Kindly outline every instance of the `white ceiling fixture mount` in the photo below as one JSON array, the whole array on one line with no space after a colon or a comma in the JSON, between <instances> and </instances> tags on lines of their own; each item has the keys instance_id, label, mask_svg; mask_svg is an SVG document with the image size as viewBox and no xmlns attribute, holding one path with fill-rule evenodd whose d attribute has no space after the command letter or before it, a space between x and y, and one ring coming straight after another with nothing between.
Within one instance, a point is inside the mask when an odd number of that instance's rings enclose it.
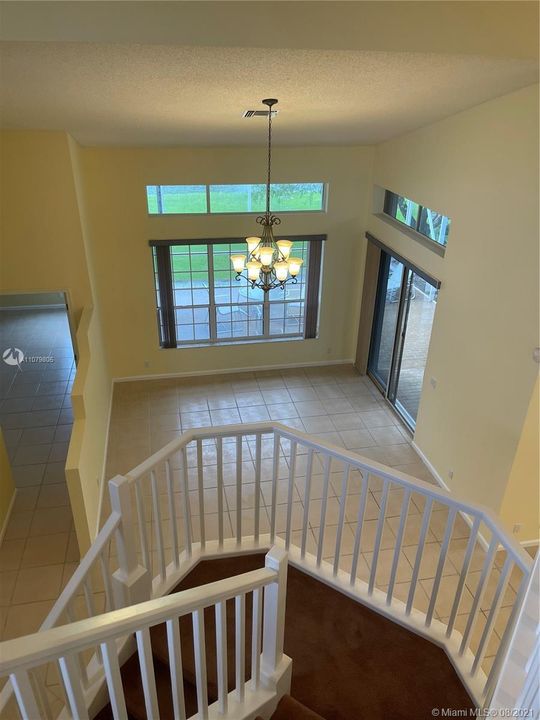
<instances>
[{"instance_id":1,"label":"white ceiling fixture mount","mask_svg":"<svg viewBox=\"0 0 540 720\"><path fill-rule=\"evenodd\" d=\"M281 219L271 213L270 203L271 195L271 162L272 140L272 118L275 113L272 109L279 100L272 98L261 100L269 109L266 113L268 117L268 153L266 199L266 213L255 220L263 227L261 237L255 236L246 238L248 253L246 263L246 255L240 254L231 255L231 261L236 272L236 280L240 281L243 276L252 288L261 288L265 293L277 287L284 289L286 282L296 283L303 262L301 258L291 257L292 242L288 240L275 240L272 227L281 224ZM247 276L243 274L247 268Z\"/></svg>"}]
</instances>

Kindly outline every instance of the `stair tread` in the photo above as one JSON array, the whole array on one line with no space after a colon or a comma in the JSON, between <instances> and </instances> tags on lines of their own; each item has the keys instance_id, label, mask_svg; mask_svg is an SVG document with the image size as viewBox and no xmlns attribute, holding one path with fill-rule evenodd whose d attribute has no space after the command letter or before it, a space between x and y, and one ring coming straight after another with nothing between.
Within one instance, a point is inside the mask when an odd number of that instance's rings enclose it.
<instances>
[{"instance_id":1,"label":"stair tread","mask_svg":"<svg viewBox=\"0 0 540 720\"><path fill-rule=\"evenodd\" d=\"M289 695L284 695L281 699L270 719L271 720L324 720L324 718L303 704L299 702ZM263 719L259 716L254 720L261 720Z\"/></svg>"}]
</instances>

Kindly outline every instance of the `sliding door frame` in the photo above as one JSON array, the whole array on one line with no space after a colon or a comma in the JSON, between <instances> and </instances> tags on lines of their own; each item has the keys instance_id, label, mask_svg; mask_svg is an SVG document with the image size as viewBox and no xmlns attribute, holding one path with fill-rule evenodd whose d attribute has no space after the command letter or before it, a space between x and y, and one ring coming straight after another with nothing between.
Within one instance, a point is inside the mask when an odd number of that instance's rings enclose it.
<instances>
[{"instance_id":1,"label":"sliding door frame","mask_svg":"<svg viewBox=\"0 0 540 720\"><path fill-rule=\"evenodd\" d=\"M367 367L367 374L378 388L392 408L413 432L416 424L406 409L397 399L397 394L410 308L412 290L413 276L417 275L434 287L438 291L441 285L440 281L418 267L370 234L366 233L368 241L378 247L380 251L379 265L370 339ZM372 369L371 364L372 354L375 340L380 341L380 333L383 327L379 327L377 338L375 334L377 325L381 325L381 310L385 300L382 294L383 275L387 275L385 268L385 257L392 258L401 263L404 267L400 288L398 312L392 346L390 367L386 388L381 382Z\"/></svg>"}]
</instances>

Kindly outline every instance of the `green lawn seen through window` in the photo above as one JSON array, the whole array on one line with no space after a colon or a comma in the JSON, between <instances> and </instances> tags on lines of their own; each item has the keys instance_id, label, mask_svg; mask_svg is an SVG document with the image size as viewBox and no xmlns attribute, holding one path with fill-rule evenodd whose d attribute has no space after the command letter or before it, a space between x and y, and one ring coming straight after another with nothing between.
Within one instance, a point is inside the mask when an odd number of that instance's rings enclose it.
<instances>
[{"instance_id":1,"label":"green lawn seen through window","mask_svg":"<svg viewBox=\"0 0 540 720\"><path fill-rule=\"evenodd\" d=\"M152 215L159 214L196 214L219 213L261 213L265 211L266 201L266 190L264 184L239 184L235 185L210 185L208 192L205 185L158 185L146 186L148 213ZM315 212L324 210L324 183L284 183L271 185L271 211L276 212ZM207 197L209 197L209 208L207 204Z\"/></svg>"}]
</instances>

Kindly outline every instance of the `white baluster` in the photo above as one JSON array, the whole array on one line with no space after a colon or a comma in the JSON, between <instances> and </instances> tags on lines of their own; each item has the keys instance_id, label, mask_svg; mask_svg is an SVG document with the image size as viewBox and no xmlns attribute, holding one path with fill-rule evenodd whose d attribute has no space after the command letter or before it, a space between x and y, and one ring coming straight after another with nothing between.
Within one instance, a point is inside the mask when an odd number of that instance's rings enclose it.
<instances>
[{"instance_id":1,"label":"white baluster","mask_svg":"<svg viewBox=\"0 0 540 720\"><path fill-rule=\"evenodd\" d=\"M218 437L216 442L217 444L217 490L218 512L218 535L219 547L222 548L224 541L224 532L223 501L223 449L222 438Z\"/></svg>"},{"instance_id":2,"label":"white baluster","mask_svg":"<svg viewBox=\"0 0 540 720\"><path fill-rule=\"evenodd\" d=\"M192 538L191 515L189 493L189 484L186 449L182 448L180 452L181 454L181 480L183 507L183 514L185 537L185 547L188 557L192 557Z\"/></svg>"},{"instance_id":3,"label":"white baluster","mask_svg":"<svg viewBox=\"0 0 540 720\"><path fill-rule=\"evenodd\" d=\"M82 684L85 689L88 687L88 680L87 669L81 654L77 653L76 655L79 667L79 675L80 675ZM75 615L71 606L72 605L68 603L66 607L66 615L69 622L72 623L76 621ZM101 660L101 654L98 647L97 651L97 655Z\"/></svg>"},{"instance_id":4,"label":"white baluster","mask_svg":"<svg viewBox=\"0 0 540 720\"><path fill-rule=\"evenodd\" d=\"M240 434L236 439L236 539L237 545L241 545L242 535L242 455L242 437Z\"/></svg>"},{"instance_id":5,"label":"white baluster","mask_svg":"<svg viewBox=\"0 0 540 720\"><path fill-rule=\"evenodd\" d=\"M40 717L40 712L31 683L29 675L27 671L21 670L9 675L13 686L22 720L35 720Z\"/></svg>"},{"instance_id":6,"label":"white baluster","mask_svg":"<svg viewBox=\"0 0 540 720\"><path fill-rule=\"evenodd\" d=\"M151 477L150 477L153 512L155 537L157 548L158 567L162 583L166 578L166 568L164 548L163 534L161 512L159 497L159 489L157 483L157 479L154 471L151 471Z\"/></svg>"},{"instance_id":7,"label":"white baluster","mask_svg":"<svg viewBox=\"0 0 540 720\"><path fill-rule=\"evenodd\" d=\"M485 706L489 706L494 692L501 668L501 666L506 656L514 630L517 619L527 591L529 576L525 573L522 578L504 631L494 660L483 689L484 702Z\"/></svg>"},{"instance_id":8,"label":"white baluster","mask_svg":"<svg viewBox=\"0 0 540 720\"><path fill-rule=\"evenodd\" d=\"M285 546L288 551L290 544L292 517L293 498L294 488L294 483L296 464L297 442L293 440L290 443L290 460L289 473L288 494L287 511L286 534Z\"/></svg>"},{"instance_id":9,"label":"white baluster","mask_svg":"<svg viewBox=\"0 0 540 720\"><path fill-rule=\"evenodd\" d=\"M256 543L259 541L260 525L260 501L261 489L260 485L261 481L262 441L262 437L261 433L256 433L256 440L255 475L255 506L254 510L255 514L254 521L254 539Z\"/></svg>"},{"instance_id":10,"label":"white baluster","mask_svg":"<svg viewBox=\"0 0 540 720\"><path fill-rule=\"evenodd\" d=\"M207 678L206 663L205 633L204 618L204 609L200 609L192 612L194 651L196 678L196 685L198 709L198 715L201 720L207 720L208 716Z\"/></svg>"},{"instance_id":11,"label":"white baluster","mask_svg":"<svg viewBox=\"0 0 540 720\"><path fill-rule=\"evenodd\" d=\"M341 496L340 499L340 509L336 539L333 572L334 577L336 578L339 567L343 529L345 518L345 510L350 470L350 465L346 464L343 471Z\"/></svg>"},{"instance_id":12,"label":"white baluster","mask_svg":"<svg viewBox=\"0 0 540 720\"><path fill-rule=\"evenodd\" d=\"M313 459L314 450L309 447L307 455L306 473L303 516L302 533L301 546L301 558L304 559L307 539L307 535L309 528L309 510L311 490Z\"/></svg>"},{"instance_id":13,"label":"white baluster","mask_svg":"<svg viewBox=\"0 0 540 720\"><path fill-rule=\"evenodd\" d=\"M173 474L171 468L170 459L166 459L165 464L166 481L167 489L168 503L170 522L172 540L173 556L173 561L176 569L179 569L179 552L178 527L174 497L174 489Z\"/></svg>"},{"instance_id":14,"label":"white baluster","mask_svg":"<svg viewBox=\"0 0 540 720\"><path fill-rule=\"evenodd\" d=\"M480 606L481 599L482 599L487 579L492 567L495 552L498 545L498 538L493 534L484 563L479 581L476 590L461 644L459 650L459 655L462 656L469 644L472 632Z\"/></svg>"},{"instance_id":15,"label":"white baluster","mask_svg":"<svg viewBox=\"0 0 540 720\"><path fill-rule=\"evenodd\" d=\"M320 523L319 530L319 535L317 551L317 568L319 568L321 563L323 550L324 537L326 517L328 494L331 457L325 455L323 475L323 495L321 503Z\"/></svg>"},{"instance_id":16,"label":"white baluster","mask_svg":"<svg viewBox=\"0 0 540 720\"><path fill-rule=\"evenodd\" d=\"M376 574L381 543L384 526L386 512L386 508L389 489L389 482L384 480L381 502L377 526L376 535L372 557L371 569L368 586L368 592L370 596L373 592L376 578Z\"/></svg>"},{"instance_id":17,"label":"white baluster","mask_svg":"<svg viewBox=\"0 0 540 720\"><path fill-rule=\"evenodd\" d=\"M151 564L148 537L146 523L146 517L144 507L143 497L140 477L135 481L134 488L137 512L142 558L144 567L151 571Z\"/></svg>"},{"instance_id":18,"label":"white baluster","mask_svg":"<svg viewBox=\"0 0 540 720\"><path fill-rule=\"evenodd\" d=\"M488 640L491 635L500 606L503 599L506 588L511 566L514 562L508 554L503 566L489 612L486 621L475 656L471 671L471 675L475 674L484 657Z\"/></svg>"},{"instance_id":19,"label":"white baluster","mask_svg":"<svg viewBox=\"0 0 540 720\"><path fill-rule=\"evenodd\" d=\"M398 566L401 550L405 528L407 521L411 490L406 489L403 496L400 517L400 523L396 540L389 585L387 592L386 604L389 605L391 604Z\"/></svg>"},{"instance_id":20,"label":"white baluster","mask_svg":"<svg viewBox=\"0 0 540 720\"><path fill-rule=\"evenodd\" d=\"M182 657L178 618L174 617L166 622L170 674L174 716L175 720L186 720L185 700L184 695Z\"/></svg>"},{"instance_id":21,"label":"white baluster","mask_svg":"<svg viewBox=\"0 0 540 720\"><path fill-rule=\"evenodd\" d=\"M106 603L106 610L110 611L115 609L111 579L111 575L107 559L102 551L99 556L100 569L104 587Z\"/></svg>"},{"instance_id":22,"label":"white baluster","mask_svg":"<svg viewBox=\"0 0 540 720\"><path fill-rule=\"evenodd\" d=\"M67 698L69 703L72 717L78 720L85 720L89 717L82 686L77 659L72 655L67 655L59 658L59 665Z\"/></svg>"},{"instance_id":23,"label":"white baluster","mask_svg":"<svg viewBox=\"0 0 540 720\"><path fill-rule=\"evenodd\" d=\"M410 615L414 599L420 568L425 542L430 521L433 499L429 496L426 500L423 515L421 528L416 556L411 580L411 584L407 601L406 610L406 616Z\"/></svg>"},{"instance_id":24,"label":"white baluster","mask_svg":"<svg viewBox=\"0 0 540 720\"><path fill-rule=\"evenodd\" d=\"M150 633L148 628L144 628L136 632L136 637L141 677L144 696L146 715L149 720L159 720L159 711L155 679Z\"/></svg>"},{"instance_id":25,"label":"white baluster","mask_svg":"<svg viewBox=\"0 0 540 720\"><path fill-rule=\"evenodd\" d=\"M270 522L270 542L273 543L275 539L276 518L277 504L277 488L279 472L279 459L281 440L279 433L275 431L274 434L273 462L272 483L271 521Z\"/></svg>"},{"instance_id":26,"label":"white baluster","mask_svg":"<svg viewBox=\"0 0 540 720\"><path fill-rule=\"evenodd\" d=\"M252 638L251 661L251 681L252 689L255 690L259 687L260 679L261 639L262 641L262 606L263 594L262 589L254 589L252 600L253 604L252 613Z\"/></svg>"},{"instance_id":27,"label":"white baluster","mask_svg":"<svg viewBox=\"0 0 540 720\"><path fill-rule=\"evenodd\" d=\"M474 520L466 550L458 584L449 619L446 632L446 637L450 637L454 627L455 621L462 596L472 557L476 543L480 521L480 516L476 516Z\"/></svg>"},{"instance_id":28,"label":"white baluster","mask_svg":"<svg viewBox=\"0 0 540 720\"><path fill-rule=\"evenodd\" d=\"M245 595L243 594L235 597L235 659L236 681L236 695L239 702L244 702L245 686Z\"/></svg>"},{"instance_id":29,"label":"white baluster","mask_svg":"<svg viewBox=\"0 0 540 720\"><path fill-rule=\"evenodd\" d=\"M113 714L114 720L126 720L128 719L121 677L116 645L115 641L109 641L101 644L103 663L111 707Z\"/></svg>"},{"instance_id":30,"label":"white baluster","mask_svg":"<svg viewBox=\"0 0 540 720\"><path fill-rule=\"evenodd\" d=\"M203 452L202 439L197 439L197 468L198 490L199 507L200 529L200 537L201 549L205 548L206 537L205 528L205 513L204 490L203 461Z\"/></svg>"},{"instance_id":31,"label":"white baluster","mask_svg":"<svg viewBox=\"0 0 540 720\"><path fill-rule=\"evenodd\" d=\"M366 506L369 489L369 483L370 477L368 472L364 470L362 486L357 516L356 528L350 579L350 585L353 586L356 581L357 568L361 544L361 539Z\"/></svg>"},{"instance_id":32,"label":"white baluster","mask_svg":"<svg viewBox=\"0 0 540 720\"><path fill-rule=\"evenodd\" d=\"M227 651L227 617L226 600L215 604L216 638L217 675L218 683L218 694L219 712L226 715L228 706L228 671L227 664L228 660Z\"/></svg>"},{"instance_id":33,"label":"white baluster","mask_svg":"<svg viewBox=\"0 0 540 720\"><path fill-rule=\"evenodd\" d=\"M443 570L447 555L448 548L454 524L456 513L456 507L449 508L445 532L439 555L439 558L436 572L425 622L426 627L430 626L432 620L441 580Z\"/></svg>"}]
</instances>

